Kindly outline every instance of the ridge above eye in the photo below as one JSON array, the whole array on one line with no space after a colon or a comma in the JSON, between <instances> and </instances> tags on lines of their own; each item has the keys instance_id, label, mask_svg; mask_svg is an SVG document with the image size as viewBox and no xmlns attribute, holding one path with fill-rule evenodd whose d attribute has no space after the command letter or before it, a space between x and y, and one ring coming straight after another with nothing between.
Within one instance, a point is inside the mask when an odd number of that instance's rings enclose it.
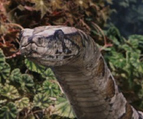
<instances>
[{"instance_id":1,"label":"ridge above eye","mask_svg":"<svg viewBox=\"0 0 143 119\"><path fill-rule=\"evenodd\" d=\"M56 38L60 39L60 40L64 39L64 35L65 35L63 31L60 29L59 29L55 31L54 36Z\"/></svg>"}]
</instances>

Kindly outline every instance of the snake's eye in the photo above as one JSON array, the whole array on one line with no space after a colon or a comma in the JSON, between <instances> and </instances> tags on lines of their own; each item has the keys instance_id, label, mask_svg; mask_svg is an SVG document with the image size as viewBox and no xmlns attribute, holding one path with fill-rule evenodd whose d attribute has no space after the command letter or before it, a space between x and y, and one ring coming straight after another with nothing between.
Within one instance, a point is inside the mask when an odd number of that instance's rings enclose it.
<instances>
[{"instance_id":1,"label":"snake's eye","mask_svg":"<svg viewBox=\"0 0 143 119\"><path fill-rule=\"evenodd\" d=\"M41 37L38 38L38 43L41 44L43 43L43 38Z\"/></svg>"}]
</instances>

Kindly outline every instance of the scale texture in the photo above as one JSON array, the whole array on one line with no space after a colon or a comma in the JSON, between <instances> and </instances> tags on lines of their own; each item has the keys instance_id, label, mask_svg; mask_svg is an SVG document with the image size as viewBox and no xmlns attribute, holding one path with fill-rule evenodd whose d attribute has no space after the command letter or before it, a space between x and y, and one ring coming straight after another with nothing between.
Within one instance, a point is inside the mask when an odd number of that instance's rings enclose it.
<instances>
[{"instance_id":1,"label":"scale texture","mask_svg":"<svg viewBox=\"0 0 143 119\"><path fill-rule=\"evenodd\" d=\"M89 36L82 31L73 27L59 26L43 26L41 27L37 27L33 29L24 29L21 33L20 51L22 55L24 55L32 61L47 67L51 67L57 79L64 91L71 104L76 115L78 119L143 119L143 113L135 110L127 101L123 95L118 89L118 87L99 50L94 40Z\"/></svg>"}]
</instances>

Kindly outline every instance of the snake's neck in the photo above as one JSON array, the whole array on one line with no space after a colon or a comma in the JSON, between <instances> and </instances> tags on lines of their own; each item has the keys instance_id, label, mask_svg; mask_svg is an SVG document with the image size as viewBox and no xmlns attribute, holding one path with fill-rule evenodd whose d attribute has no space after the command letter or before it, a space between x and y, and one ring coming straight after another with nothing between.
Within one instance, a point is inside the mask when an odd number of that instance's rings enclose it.
<instances>
[{"instance_id":1,"label":"snake's neck","mask_svg":"<svg viewBox=\"0 0 143 119\"><path fill-rule=\"evenodd\" d=\"M140 118L139 114L126 100L121 92L119 91L115 81L102 56L96 45L93 41L92 39L89 39L87 43L85 41L85 51L84 49L80 50L82 51L78 58L66 65L61 66L57 67L54 67L53 70L60 84L67 96L71 104L78 119L140 119L138 118L143 119L143 118Z\"/></svg>"},{"instance_id":2,"label":"snake's neck","mask_svg":"<svg viewBox=\"0 0 143 119\"><path fill-rule=\"evenodd\" d=\"M110 72L102 56L100 55L97 57L96 55L96 60L92 60L87 64L83 62L85 61L79 61L79 63L76 62L75 64L82 64L83 63L83 65L74 65L74 64L73 62L71 66L68 66L54 67L53 70L60 84L67 96L73 108L78 119L139 119L139 115L137 111L131 106L127 102L122 93L120 92L119 91L115 81Z\"/></svg>"}]
</instances>

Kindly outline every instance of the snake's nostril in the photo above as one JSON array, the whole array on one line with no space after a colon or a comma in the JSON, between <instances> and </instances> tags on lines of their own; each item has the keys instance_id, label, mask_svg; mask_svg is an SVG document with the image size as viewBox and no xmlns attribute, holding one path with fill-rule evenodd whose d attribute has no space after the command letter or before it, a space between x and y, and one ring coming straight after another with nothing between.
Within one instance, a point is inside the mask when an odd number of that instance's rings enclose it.
<instances>
[{"instance_id":1,"label":"snake's nostril","mask_svg":"<svg viewBox=\"0 0 143 119\"><path fill-rule=\"evenodd\" d=\"M32 43L32 41L33 37L29 37L28 39L28 43Z\"/></svg>"}]
</instances>

